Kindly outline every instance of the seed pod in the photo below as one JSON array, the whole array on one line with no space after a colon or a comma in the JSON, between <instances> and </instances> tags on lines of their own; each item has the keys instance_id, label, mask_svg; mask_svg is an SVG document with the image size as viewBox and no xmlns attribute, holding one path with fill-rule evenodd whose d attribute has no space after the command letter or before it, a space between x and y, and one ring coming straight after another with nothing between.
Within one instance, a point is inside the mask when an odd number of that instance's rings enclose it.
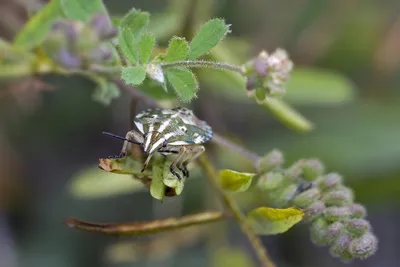
<instances>
[{"instance_id":1,"label":"seed pod","mask_svg":"<svg viewBox=\"0 0 400 267\"><path fill-rule=\"evenodd\" d=\"M364 259L372 255L376 252L378 244L378 240L375 235L371 234L373 233L368 232L359 238L352 240L349 246L349 250L350 254L356 258L363 259Z\"/></svg>"}]
</instances>

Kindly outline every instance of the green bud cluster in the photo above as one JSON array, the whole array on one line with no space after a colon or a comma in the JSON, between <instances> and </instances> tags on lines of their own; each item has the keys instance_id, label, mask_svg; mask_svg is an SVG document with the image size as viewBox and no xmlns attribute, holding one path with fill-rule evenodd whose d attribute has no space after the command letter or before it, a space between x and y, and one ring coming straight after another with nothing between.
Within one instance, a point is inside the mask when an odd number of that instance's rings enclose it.
<instances>
[{"instance_id":1,"label":"green bud cluster","mask_svg":"<svg viewBox=\"0 0 400 267\"><path fill-rule=\"evenodd\" d=\"M260 159L258 163L259 179L256 186L266 193L269 202L278 207L284 207L295 206L305 211L304 221L309 222L311 240L318 246L330 246L330 254L346 262L356 259L364 259L374 254L377 249L378 241L366 219L366 211L365 207L354 202L354 194L352 190L344 185L342 176L336 173L325 174L324 165L317 159L303 159L296 162L286 169L282 167L284 160L282 155L279 151L275 150Z\"/></svg>"},{"instance_id":2,"label":"green bud cluster","mask_svg":"<svg viewBox=\"0 0 400 267\"><path fill-rule=\"evenodd\" d=\"M246 86L249 96L255 96L258 101L263 102L269 97L281 96L285 93L285 89L284 85L288 79L293 67L293 64L285 50L278 49L270 55L267 52L263 51L255 58L244 65L245 73L247 80Z\"/></svg>"},{"instance_id":3,"label":"green bud cluster","mask_svg":"<svg viewBox=\"0 0 400 267\"><path fill-rule=\"evenodd\" d=\"M86 24L80 21L64 20L59 20L54 23L51 31L43 43L43 51L55 62L64 68L71 69L78 69L83 68L90 63L98 63L111 62L114 56L112 48L109 43L112 38L116 37L118 33L118 29L112 25L110 20L106 14L95 14Z\"/></svg>"}]
</instances>

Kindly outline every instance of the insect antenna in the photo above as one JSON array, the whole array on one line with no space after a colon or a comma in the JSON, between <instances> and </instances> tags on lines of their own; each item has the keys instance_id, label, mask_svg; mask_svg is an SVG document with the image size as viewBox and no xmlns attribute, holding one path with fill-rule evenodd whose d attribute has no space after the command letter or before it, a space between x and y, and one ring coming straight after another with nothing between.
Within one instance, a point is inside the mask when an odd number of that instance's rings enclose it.
<instances>
[{"instance_id":1,"label":"insect antenna","mask_svg":"<svg viewBox=\"0 0 400 267\"><path fill-rule=\"evenodd\" d=\"M129 142L134 144L138 144L140 144L138 145L142 144L136 141L127 139L121 136L111 133L103 131L102 133L107 136L118 139L120 140Z\"/></svg>"}]
</instances>

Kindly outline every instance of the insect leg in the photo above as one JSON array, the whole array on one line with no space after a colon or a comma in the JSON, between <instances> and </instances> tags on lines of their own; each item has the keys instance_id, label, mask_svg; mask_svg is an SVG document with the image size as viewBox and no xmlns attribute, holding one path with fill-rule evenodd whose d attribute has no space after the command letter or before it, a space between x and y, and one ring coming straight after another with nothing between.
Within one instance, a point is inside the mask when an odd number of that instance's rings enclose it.
<instances>
[{"instance_id":1,"label":"insect leg","mask_svg":"<svg viewBox=\"0 0 400 267\"><path fill-rule=\"evenodd\" d=\"M191 162L193 161L201 155L205 150L204 146L191 146L190 148L190 152L188 153L186 158L181 160L180 165L181 168L183 173L186 177L189 177L189 172L187 168L187 165Z\"/></svg>"},{"instance_id":2,"label":"insect leg","mask_svg":"<svg viewBox=\"0 0 400 267\"><path fill-rule=\"evenodd\" d=\"M125 157L130 150L131 145L132 143L137 144L142 144L144 139L142 135L139 133L133 130L131 131L130 131L126 134L125 138L112 134L104 132L102 133L109 136L114 137L119 139L124 140L124 143L121 151L119 155L111 156L110 156L107 158L116 159Z\"/></svg>"},{"instance_id":3,"label":"insect leg","mask_svg":"<svg viewBox=\"0 0 400 267\"><path fill-rule=\"evenodd\" d=\"M170 166L170 170L172 174L178 178L179 180L181 179L180 175L176 172L175 172L174 168L178 168L178 164L185 155L188 147L182 146L179 151L179 153L175 159Z\"/></svg>"}]
</instances>

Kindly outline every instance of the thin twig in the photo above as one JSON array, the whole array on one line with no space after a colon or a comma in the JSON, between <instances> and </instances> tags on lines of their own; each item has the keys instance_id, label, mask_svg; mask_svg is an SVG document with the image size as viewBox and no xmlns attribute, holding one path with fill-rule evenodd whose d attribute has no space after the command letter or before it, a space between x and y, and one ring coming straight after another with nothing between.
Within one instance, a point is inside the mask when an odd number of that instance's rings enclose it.
<instances>
[{"instance_id":1,"label":"thin twig","mask_svg":"<svg viewBox=\"0 0 400 267\"><path fill-rule=\"evenodd\" d=\"M214 133L213 136L212 141L216 144L236 152L246 158L255 165L260 158L260 156L253 152L225 138L218 134Z\"/></svg>"},{"instance_id":2,"label":"thin twig","mask_svg":"<svg viewBox=\"0 0 400 267\"><path fill-rule=\"evenodd\" d=\"M216 171L211 163L204 155L199 160L200 164L206 172L208 179L213 186L218 192L223 202L226 207L232 214L241 227L242 231L245 233L258 256L260 263L265 267L275 267L274 263L269 259L269 256L267 251L259 238L248 223L245 216L241 212L239 207L233 198L221 189L217 182L217 176Z\"/></svg>"},{"instance_id":3,"label":"thin twig","mask_svg":"<svg viewBox=\"0 0 400 267\"><path fill-rule=\"evenodd\" d=\"M159 220L154 220L145 222L111 223L104 224L87 222L72 218L67 219L66 223L73 228L90 232L96 232L111 235L144 235L167 231L188 227L190 226L204 224L219 221L228 218L228 215L217 211L209 211L181 217L175 217Z\"/></svg>"}]
</instances>

